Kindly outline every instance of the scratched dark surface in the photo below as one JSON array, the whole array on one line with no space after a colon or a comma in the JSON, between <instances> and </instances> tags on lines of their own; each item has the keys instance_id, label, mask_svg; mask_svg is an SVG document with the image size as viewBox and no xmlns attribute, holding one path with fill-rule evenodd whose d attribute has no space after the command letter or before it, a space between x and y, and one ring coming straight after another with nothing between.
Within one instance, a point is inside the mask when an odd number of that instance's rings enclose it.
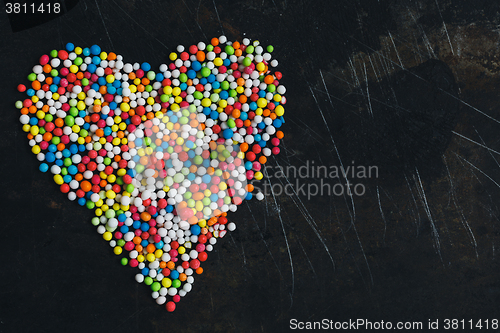
<instances>
[{"instance_id":1,"label":"scratched dark surface","mask_svg":"<svg viewBox=\"0 0 500 333\"><path fill-rule=\"evenodd\" d=\"M287 332L292 318L302 321L365 319L376 321L421 321L426 325L428 319L500 319L499 213L500 175L499 39L500 6L497 1L476 0L330 1L262 0L237 3L230 1L98 1L82 0L68 13L34 28L13 33L5 12L0 13L0 48L2 97L0 101L1 207L0 332ZM190 45L225 33L231 41L246 36L274 46L288 96L283 152L271 164L300 166L313 161L318 165L373 165L379 168L379 178L361 180L367 189L364 196L339 196L269 195L264 201L245 204L229 218L239 227L220 241L204 266L205 272L197 277L192 291L180 302L175 313L168 313L151 299L149 287L134 282L135 269L123 267L90 223L91 212L67 200L47 174L42 174L22 132L14 102L23 96L14 91L16 84L23 81L40 55L71 41L80 46L100 45L104 50L123 55L126 62L149 61L156 69L179 44ZM295 177L270 179L278 184L296 183Z\"/></svg>"}]
</instances>

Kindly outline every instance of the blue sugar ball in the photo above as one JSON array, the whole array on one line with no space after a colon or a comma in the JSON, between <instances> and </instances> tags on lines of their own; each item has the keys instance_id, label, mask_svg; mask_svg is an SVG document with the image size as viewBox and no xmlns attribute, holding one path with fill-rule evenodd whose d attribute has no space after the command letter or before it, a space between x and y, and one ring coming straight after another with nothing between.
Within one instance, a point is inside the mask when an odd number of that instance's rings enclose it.
<instances>
[{"instance_id":1,"label":"blue sugar ball","mask_svg":"<svg viewBox=\"0 0 500 333\"><path fill-rule=\"evenodd\" d=\"M191 63L191 67L194 71L198 71L200 70L202 66L201 66L200 62L196 61L195 61Z\"/></svg>"},{"instance_id":2,"label":"blue sugar ball","mask_svg":"<svg viewBox=\"0 0 500 333\"><path fill-rule=\"evenodd\" d=\"M223 137L226 139L231 139L233 137L233 133L232 129L228 129L230 128L223 130Z\"/></svg>"},{"instance_id":3,"label":"blue sugar ball","mask_svg":"<svg viewBox=\"0 0 500 333\"><path fill-rule=\"evenodd\" d=\"M91 54L95 55L99 55L101 52L101 48L97 45L92 45L90 49Z\"/></svg>"},{"instance_id":4,"label":"blue sugar ball","mask_svg":"<svg viewBox=\"0 0 500 333\"><path fill-rule=\"evenodd\" d=\"M42 163L41 165L40 163L39 170L42 172L47 172L49 168L47 164L46 163Z\"/></svg>"},{"instance_id":5,"label":"blue sugar ball","mask_svg":"<svg viewBox=\"0 0 500 333\"><path fill-rule=\"evenodd\" d=\"M179 272L176 270L172 270L170 274L170 277L173 279L177 279L179 276Z\"/></svg>"},{"instance_id":6,"label":"blue sugar ball","mask_svg":"<svg viewBox=\"0 0 500 333\"><path fill-rule=\"evenodd\" d=\"M191 233L194 235L199 235L201 231L201 230L200 226L195 224L191 226Z\"/></svg>"}]
</instances>

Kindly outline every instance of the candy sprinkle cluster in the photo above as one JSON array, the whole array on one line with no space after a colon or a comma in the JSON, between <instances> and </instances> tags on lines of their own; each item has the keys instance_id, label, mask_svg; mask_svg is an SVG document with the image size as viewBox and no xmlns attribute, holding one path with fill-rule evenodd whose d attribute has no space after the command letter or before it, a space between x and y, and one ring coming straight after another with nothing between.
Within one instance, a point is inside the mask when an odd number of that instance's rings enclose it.
<instances>
[{"instance_id":1,"label":"candy sprinkle cluster","mask_svg":"<svg viewBox=\"0 0 500 333\"><path fill-rule=\"evenodd\" d=\"M248 181L263 179L262 166L270 155L279 153L279 144L284 134L279 129L284 122L285 87L280 83L282 73L270 70L279 63L271 58L272 45L265 49L256 41L229 42L223 35L207 45L202 42L187 48L181 45L169 57L171 62L160 66L157 74L148 63L125 63L122 56L104 52L96 45L84 49L69 42L64 50L55 50L41 57L28 78L30 85L18 84L18 90L29 96L15 105L21 112L20 121L28 137L32 152L38 156L41 172L51 171L55 182L70 200L95 211L92 223L118 256L127 251L120 263L139 268L136 280L150 286L153 298L169 311L174 311L177 302L191 290L195 273L200 274L204 271L200 266L219 238L236 228L234 223L228 223L227 212L236 210L243 200L251 199L254 188ZM262 201L264 194L256 193L256 198Z\"/></svg>"}]
</instances>

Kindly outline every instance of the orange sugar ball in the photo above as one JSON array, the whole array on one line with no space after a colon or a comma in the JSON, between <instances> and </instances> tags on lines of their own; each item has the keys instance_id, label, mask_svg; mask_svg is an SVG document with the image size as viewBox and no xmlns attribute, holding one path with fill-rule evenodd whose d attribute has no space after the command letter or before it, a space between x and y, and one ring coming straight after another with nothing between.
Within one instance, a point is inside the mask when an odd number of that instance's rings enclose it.
<instances>
[{"instance_id":1,"label":"orange sugar ball","mask_svg":"<svg viewBox=\"0 0 500 333\"><path fill-rule=\"evenodd\" d=\"M146 248L147 252L149 253L153 253L156 249L155 245L153 244L148 244Z\"/></svg>"}]
</instances>

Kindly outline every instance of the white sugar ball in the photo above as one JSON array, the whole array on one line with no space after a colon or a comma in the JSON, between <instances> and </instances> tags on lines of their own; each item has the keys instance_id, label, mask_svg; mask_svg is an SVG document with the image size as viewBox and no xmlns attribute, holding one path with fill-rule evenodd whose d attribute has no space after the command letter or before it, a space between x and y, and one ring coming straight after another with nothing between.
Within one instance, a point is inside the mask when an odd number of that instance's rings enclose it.
<instances>
[{"instance_id":1,"label":"white sugar ball","mask_svg":"<svg viewBox=\"0 0 500 333\"><path fill-rule=\"evenodd\" d=\"M124 65L123 69L125 73L131 73L133 70L133 66L129 63L128 63Z\"/></svg>"},{"instance_id":2,"label":"white sugar ball","mask_svg":"<svg viewBox=\"0 0 500 333\"><path fill-rule=\"evenodd\" d=\"M122 196L120 201L123 206L129 206L131 201L130 197L126 196Z\"/></svg>"}]
</instances>

